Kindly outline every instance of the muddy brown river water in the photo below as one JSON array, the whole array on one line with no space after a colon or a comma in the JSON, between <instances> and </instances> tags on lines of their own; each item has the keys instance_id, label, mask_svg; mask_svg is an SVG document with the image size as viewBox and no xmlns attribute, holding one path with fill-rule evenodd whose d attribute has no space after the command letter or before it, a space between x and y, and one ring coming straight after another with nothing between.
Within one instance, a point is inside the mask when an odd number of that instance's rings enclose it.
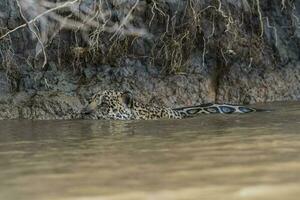
<instances>
[{"instance_id":1,"label":"muddy brown river water","mask_svg":"<svg viewBox=\"0 0 300 200\"><path fill-rule=\"evenodd\" d=\"M300 103L275 103L277 104L261 105L275 110L268 113L257 113L242 115L204 115L194 118L182 120L141 121L0 121L0 200L7 200L145 200L201 200L206 199L213 200L217 199L268 200L300 200Z\"/></svg>"}]
</instances>

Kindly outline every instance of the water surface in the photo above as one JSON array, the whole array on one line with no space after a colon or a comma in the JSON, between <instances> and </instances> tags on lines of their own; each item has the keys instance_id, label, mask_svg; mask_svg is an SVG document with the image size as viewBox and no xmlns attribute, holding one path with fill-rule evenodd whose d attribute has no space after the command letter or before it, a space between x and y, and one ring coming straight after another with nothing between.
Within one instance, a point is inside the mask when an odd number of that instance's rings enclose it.
<instances>
[{"instance_id":1,"label":"water surface","mask_svg":"<svg viewBox=\"0 0 300 200\"><path fill-rule=\"evenodd\" d=\"M286 200L299 199L300 193L300 103L279 103L262 106L275 109L270 113L258 113L243 115L203 115L196 118L181 120L139 121L0 121L0 199L7 200L25 199L52 200L143 200L224 199Z\"/></svg>"}]
</instances>

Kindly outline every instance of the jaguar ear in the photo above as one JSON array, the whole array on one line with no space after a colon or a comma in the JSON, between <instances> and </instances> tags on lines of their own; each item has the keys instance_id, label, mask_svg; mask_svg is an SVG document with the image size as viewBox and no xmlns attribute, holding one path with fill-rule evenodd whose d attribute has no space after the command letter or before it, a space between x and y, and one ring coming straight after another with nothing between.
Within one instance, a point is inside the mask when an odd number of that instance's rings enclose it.
<instances>
[{"instance_id":1,"label":"jaguar ear","mask_svg":"<svg viewBox=\"0 0 300 200\"><path fill-rule=\"evenodd\" d=\"M125 105L129 108L132 108L133 106L133 96L131 92L127 91L126 90L123 94L122 92L122 100Z\"/></svg>"}]
</instances>

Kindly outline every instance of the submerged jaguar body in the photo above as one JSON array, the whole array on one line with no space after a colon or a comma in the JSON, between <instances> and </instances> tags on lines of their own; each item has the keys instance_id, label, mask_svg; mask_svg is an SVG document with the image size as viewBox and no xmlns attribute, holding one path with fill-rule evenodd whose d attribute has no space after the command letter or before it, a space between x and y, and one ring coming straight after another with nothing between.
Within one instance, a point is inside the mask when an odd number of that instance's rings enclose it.
<instances>
[{"instance_id":1,"label":"submerged jaguar body","mask_svg":"<svg viewBox=\"0 0 300 200\"><path fill-rule=\"evenodd\" d=\"M247 107L243 106L226 104L204 104L195 106L175 108L163 107L159 107L151 105L144 104L134 99L132 93L127 91L123 92L111 90L107 90L102 92L96 93L91 99L87 107L83 109L82 113L86 115L92 115L99 119L127 120L136 120L141 119L145 120L166 118L169 119L180 119L194 116L198 114L223 113L223 114L238 113L248 113L257 111L257 109Z\"/></svg>"}]
</instances>

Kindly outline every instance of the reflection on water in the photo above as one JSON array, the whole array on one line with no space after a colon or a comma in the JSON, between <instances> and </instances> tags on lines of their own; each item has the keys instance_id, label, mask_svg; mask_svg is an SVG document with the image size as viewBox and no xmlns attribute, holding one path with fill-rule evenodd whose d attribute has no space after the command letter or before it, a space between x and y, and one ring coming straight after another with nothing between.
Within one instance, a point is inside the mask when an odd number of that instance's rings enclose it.
<instances>
[{"instance_id":1,"label":"reflection on water","mask_svg":"<svg viewBox=\"0 0 300 200\"><path fill-rule=\"evenodd\" d=\"M300 193L300 104L286 104L268 105L276 110L271 113L257 113L246 115L204 115L197 118L182 120L145 121L0 121L0 199L7 200L23 199L56 200L64 199L87 200L105 199L112 200L135 200L148 199L152 200L203 199L279 199L299 199Z\"/></svg>"}]
</instances>

